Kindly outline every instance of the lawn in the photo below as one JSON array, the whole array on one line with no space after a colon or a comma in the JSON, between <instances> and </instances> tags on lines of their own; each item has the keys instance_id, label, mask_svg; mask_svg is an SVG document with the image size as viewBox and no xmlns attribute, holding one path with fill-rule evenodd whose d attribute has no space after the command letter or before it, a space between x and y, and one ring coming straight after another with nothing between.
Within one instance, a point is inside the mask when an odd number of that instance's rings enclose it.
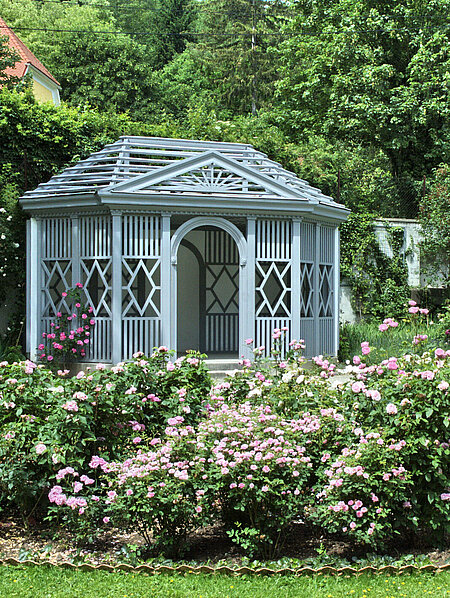
<instances>
[{"instance_id":1,"label":"lawn","mask_svg":"<svg viewBox=\"0 0 450 598\"><path fill-rule=\"evenodd\" d=\"M291 598L299 597L318 598L339 598L348 597L371 598L375 597L392 598L423 598L427 596L441 598L450 596L450 572L409 574L399 576L381 575L363 575L359 577L307 576L298 577L290 576L259 577L251 576L234 577L221 575L183 574L174 575L96 571L75 571L43 566L4 566L0 567L0 595L10 598L80 598L137 598L149 596L207 598L267 598L272 596Z\"/></svg>"}]
</instances>

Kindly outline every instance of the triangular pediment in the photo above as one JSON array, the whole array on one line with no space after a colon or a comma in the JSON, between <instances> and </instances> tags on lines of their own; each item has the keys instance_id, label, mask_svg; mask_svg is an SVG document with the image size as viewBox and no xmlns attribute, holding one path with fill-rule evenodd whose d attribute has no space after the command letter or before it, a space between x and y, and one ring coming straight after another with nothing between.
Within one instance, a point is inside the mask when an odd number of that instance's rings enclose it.
<instances>
[{"instance_id":1,"label":"triangular pediment","mask_svg":"<svg viewBox=\"0 0 450 598\"><path fill-rule=\"evenodd\" d=\"M276 196L283 198L307 199L303 194L275 178L252 169L250 165L244 165L215 151L207 151L146 173L108 187L105 191L109 193L164 194L198 194L257 197Z\"/></svg>"}]
</instances>

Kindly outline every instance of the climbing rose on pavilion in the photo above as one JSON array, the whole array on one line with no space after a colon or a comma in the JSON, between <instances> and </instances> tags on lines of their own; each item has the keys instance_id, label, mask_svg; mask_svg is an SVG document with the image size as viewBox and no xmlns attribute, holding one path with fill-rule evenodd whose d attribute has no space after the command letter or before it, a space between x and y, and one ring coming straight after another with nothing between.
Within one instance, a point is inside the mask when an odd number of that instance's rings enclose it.
<instances>
[{"instance_id":1,"label":"climbing rose on pavilion","mask_svg":"<svg viewBox=\"0 0 450 598\"><path fill-rule=\"evenodd\" d=\"M82 304L81 294L83 287L82 283L76 283L75 287L61 293L61 299L55 321L50 323L50 331L42 333L43 342L38 346L40 360L49 363L62 363L86 357L91 335L91 329L95 325L95 321L92 317L93 308Z\"/></svg>"}]
</instances>

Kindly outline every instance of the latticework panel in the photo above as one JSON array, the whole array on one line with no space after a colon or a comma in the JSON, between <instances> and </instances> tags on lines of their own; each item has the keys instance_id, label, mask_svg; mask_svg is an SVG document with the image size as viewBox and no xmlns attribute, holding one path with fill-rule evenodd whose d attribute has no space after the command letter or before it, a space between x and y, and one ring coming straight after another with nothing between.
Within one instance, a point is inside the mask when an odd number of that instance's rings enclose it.
<instances>
[{"instance_id":1,"label":"latticework panel","mask_svg":"<svg viewBox=\"0 0 450 598\"><path fill-rule=\"evenodd\" d=\"M111 357L111 320L112 316L111 307L112 290L111 286L112 270L111 235L111 218L107 215L80 217L80 281L83 285L86 303L92 308L95 321L95 325L92 330L91 340L88 346L86 360L93 361L109 361Z\"/></svg>"},{"instance_id":2,"label":"latticework panel","mask_svg":"<svg viewBox=\"0 0 450 598\"><path fill-rule=\"evenodd\" d=\"M332 264L334 259L334 234L335 230L333 227L321 225L320 230L320 263L325 263Z\"/></svg>"},{"instance_id":3,"label":"latticework panel","mask_svg":"<svg viewBox=\"0 0 450 598\"><path fill-rule=\"evenodd\" d=\"M334 228L327 226L320 226L320 238L319 278L318 282L319 286L318 290L319 294L319 318L333 318L334 298Z\"/></svg>"},{"instance_id":4,"label":"latticework panel","mask_svg":"<svg viewBox=\"0 0 450 598\"><path fill-rule=\"evenodd\" d=\"M41 314L43 318L54 318L58 311L69 311L70 307L61 294L72 286L72 227L70 218L49 218L42 221L41 269Z\"/></svg>"},{"instance_id":5,"label":"latticework panel","mask_svg":"<svg viewBox=\"0 0 450 598\"><path fill-rule=\"evenodd\" d=\"M234 313L230 314L217 313L207 315L205 323L206 327L205 334L206 353L215 352L233 353L238 350L239 342L238 336L239 322L239 314Z\"/></svg>"},{"instance_id":6,"label":"latticework panel","mask_svg":"<svg viewBox=\"0 0 450 598\"><path fill-rule=\"evenodd\" d=\"M333 318L320 318L319 323L319 332L321 343L321 348L320 352L325 355L332 355L336 352L335 345L335 336L334 323Z\"/></svg>"},{"instance_id":7,"label":"latticework panel","mask_svg":"<svg viewBox=\"0 0 450 598\"><path fill-rule=\"evenodd\" d=\"M335 227L321 225L320 229L319 244L320 249L319 258L318 285L318 310L319 326L320 352L324 354L333 354L337 351L336 342L336 317L337 319L335 300Z\"/></svg>"},{"instance_id":8,"label":"latticework panel","mask_svg":"<svg viewBox=\"0 0 450 598\"><path fill-rule=\"evenodd\" d=\"M300 294L300 315L299 334L300 338L304 339L306 345L305 354L309 356L313 355L315 351L315 336L314 332L315 326L315 315L316 305L315 305L317 290L315 286L316 248L316 224L309 222L302 222L300 225L300 254L299 258ZM297 297L293 300L297 301Z\"/></svg>"},{"instance_id":9,"label":"latticework panel","mask_svg":"<svg viewBox=\"0 0 450 598\"><path fill-rule=\"evenodd\" d=\"M300 262L300 287L301 291L300 302L300 314L301 318L313 318L314 314L314 264L309 262Z\"/></svg>"},{"instance_id":10,"label":"latticework panel","mask_svg":"<svg viewBox=\"0 0 450 598\"><path fill-rule=\"evenodd\" d=\"M264 346L268 356L273 343L272 332L274 328L286 327L290 329L292 316L291 305L291 284L292 268L291 257L292 235L292 221L276 220L257 220L256 225L256 252L255 275L255 342L260 346Z\"/></svg>"},{"instance_id":11,"label":"latticework panel","mask_svg":"<svg viewBox=\"0 0 450 598\"><path fill-rule=\"evenodd\" d=\"M122 321L123 359L129 359L136 351L142 351L148 354L156 346L160 344L161 326L161 241L160 220L159 216L135 215L123 216L122 233Z\"/></svg>"},{"instance_id":12,"label":"latticework panel","mask_svg":"<svg viewBox=\"0 0 450 598\"><path fill-rule=\"evenodd\" d=\"M238 250L235 242L227 232L219 229L205 230L205 325L205 349L206 353L219 352L238 352L239 308L239 261Z\"/></svg>"},{"instance_id":13,"label":"latticework panel","mask_svg":"<svg viewBox=\"0 0 450 598\"><path fill-rule=\"evenodd\" d=\"M315 241L316 229L316 224L307 222L302 222L300 229L300 258L302 262L314 262L315 258L315 249L316 245Z\"/></svg>"},{"instance_id":14,"label":"latticework panel","mask_svg":"<svg viewBox=\"0 0 450 598\"><path fill-rule=\"evenodd\" d=\"M254 343L255 347L265 347L263 352L266 356L270 356L270 351L273 345L273 340L272 336L274 329L281 329L285 327L290 329L291 323L291 318L263 318L256 318L255 325L255 334ZM287 334L284 338L285 339L281 350L282 355L284 355L288 349L288 342L289 338Z\"/></svg>"},{"instance_id":15,"label":"latticework panel","mask_svg":"<svg viewBox=\"0 0 450 598\"><path fill-rule=\"evenodd\" d=\"M328 318L333 316L333 266L329 265L319 264L319 318Z\"/></svg>"},{"instance_id":16,"label":"latticework panel","mask_svg":"<svg viewBox=\"0 0 450 598\"><path fill-rule=\"evenodd\" d=\"M301 319L300 324L300 338L305 341L305 346L304 355L309 358L316 354L315 347L315 323L313 319Z\"/></svg>"},{"instance_id":17,"label":"latticework panel","mask_svg":"<svg viewBox=\"0 0 450 598\"><path fill-rule=\"evenodd\" d=\"M41 342L42 332L50 330L50 326L58 312L69 313L73 312L70 304L61 294L71 288L73 284L72 277L72 223L70 218L47 218L42 221L41 256L41 290L39 342Z\"/></svg>"}]
</instances>

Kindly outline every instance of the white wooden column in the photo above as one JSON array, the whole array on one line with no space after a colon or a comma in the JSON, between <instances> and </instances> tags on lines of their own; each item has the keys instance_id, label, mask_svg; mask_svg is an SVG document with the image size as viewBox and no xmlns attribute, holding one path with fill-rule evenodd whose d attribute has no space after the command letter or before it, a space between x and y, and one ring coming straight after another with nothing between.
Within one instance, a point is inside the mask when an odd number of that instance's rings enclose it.
<instances>
[{"instance_id":1,"label":"white wooden column","mask_svg":"<svg viewBox=\"0 0 450 598\"><path fill-rule=\"evenodd\" d=\"M289 332L290 339L300 340L300 329L301 305L301 264L300 247L301 225L301 219L293 219L292 226L292 243L291 266L291 329Z\"/></svg>"},{"instance_id":2,"label":"white wooden column","mask_svg":"<svg viewBox=\"0 0 450 598\"><path fill-rule=\"evenodd\" d=\"M320 328L319 311L320 302L319 291L319 282L320 278L319 275L320 253L320 241L321 225L317 222L315 226L314 271L314 278L313 276L314 284L313 304L314 328L314 355L320 354L321 342Z\"/></svg>"},{"instance_id":3,"label":"white wooden column","mask_svg":"<svg viewBox=\"0 0 450 598\"><path fill-rule=\"evenodd\" d=\"M26 337L26 352L29 356L31 349L30 338L31 310L31 290L30 286L31 280L31 221L29 218L26 222L26 317L25 321Z\"/></svg>"},{"instance_id":4,"label":"white wooden column","mask_svg":"<svg viewBox=\"0 0 450 598\"><path fill-rule=\"evenodd\" d=\"M171 325L171 302L176 300L176 287L174 293L171 293L171 263L170 214L162 214L161 221L161 305L161 338L162 344L172 349L176 350L176 337L174 338L176 327Z\"/></svg>"},{"instance_id":5,"label":"white wooden column","mask_svg":"<svg viewBox=\"0 0 450 598\"><path fill-rule=\"evenodd\" d=\"M334 234L334 306L333 304L334 311L334 336L335 340L334 345L334 352L336 356L339 348L339 330L340 308L340 231L338 226L336 226Z\"/></svg>"},{"instance_id":6,"label":"white wooden column","mask_svg":"<svg viewBox=\"0 0 450 598\"><path fill-rule=\"evenodd\" d=\"M72 219L72 282L71 286L74 287L76 283L81 282L80 261L80 221L79 216L72 216L71 221Z\"/></svg>"},{"instance_id":7,"label":"white wooden column","mask_svg":"<svg viewBox=\"0 0 450 598\"><path fill-rule=\"evenodd\" d=\"M40 334L41 330L41 303L42 273L40 261L41 257L41 220L37 218L31 218L29 224L29 245L28 262L29 276L28 280L29 290L29 306L28 313L29 319L27 326L29 337L28 341L30 357L31 361L36 361L37 357L37 347L41 342Z\"/></svg>"},{"instance_id":8,"label":"white wooden column","mask_svg":"<svg viewBox=\"0 0 450 598\"><path fill-rule=\"evenodd\" d=\"M247 298L246 331L244 341L248 338L255 338L255 278L256 256L256 218L253 216L248 216L247 219ZM253 355L250 348L249 349L246 345L240 353L242 353L248 358L252 357Z\"/></svg>"},{"instance_id":9,"label":"white wooden column","mask_svg":"<svg viewBox=\"0 0 450 598\"><path fill-rule=\"evenodd\" d=\"M122 360L122 213L119 211L112 211L112 279L111 283L112 287L112 298L111 307L112 315L111 338L111 359L113 364L116 364Z\"/></svg>"}]
</instances>

